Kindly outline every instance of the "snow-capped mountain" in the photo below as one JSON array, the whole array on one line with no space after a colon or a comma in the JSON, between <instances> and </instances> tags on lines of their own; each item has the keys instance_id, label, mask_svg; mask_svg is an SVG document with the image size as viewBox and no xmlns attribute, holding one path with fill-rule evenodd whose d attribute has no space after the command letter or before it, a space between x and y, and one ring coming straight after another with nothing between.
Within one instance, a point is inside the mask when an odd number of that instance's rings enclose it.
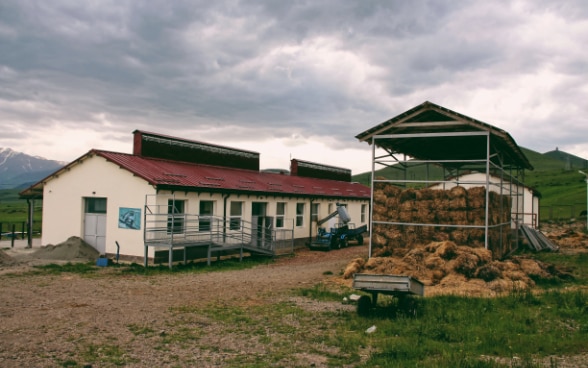
<instances>
[{"instance_id":1,"label":"snow-capped mountain","mask_svg":"<svg viewBox=\"0 0 588 368\"><path fill-rule=\"evenodd\" d=\"M42 179L58 169L65 165L65 163L36 156L32 156L6 148L0 148L0 189L4 189L23 188L36 182Z\"/></svg>"}]
</instances>

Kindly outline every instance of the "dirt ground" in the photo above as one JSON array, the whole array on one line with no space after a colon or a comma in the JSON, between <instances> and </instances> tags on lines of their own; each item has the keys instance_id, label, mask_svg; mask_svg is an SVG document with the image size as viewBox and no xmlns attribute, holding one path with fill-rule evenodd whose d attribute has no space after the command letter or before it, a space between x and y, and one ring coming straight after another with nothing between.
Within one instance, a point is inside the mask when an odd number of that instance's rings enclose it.
<instances>
[{"instance_id":1,"label":"dirt ground","mask_svg":"<svg viewBox=\"0 0 588 368\"><path fill-rule=\"evenodd\" d=\"M79 357L77 350L82 340L93 340L97 345L113 339L131 351L138 362L126 366L148 367L185 366L168 361L173 354L180 361L190 361L197 352L182 350L171 352L157 351L129 331L129 325L149 326L157 331L166 331L166 319L170 318L170 310L188 305L192 307L220 304L255 305L279 298L282 292L294 288L309 287L340 275L349 260L367 254L367 246L363 245L330 252L297 251L296 256L279 258L270 264L243 270L196 274L184 273L149 277L115 274L112 266L99 269L99 278L67 273L55 276L39 276L15 277L11 275L32 270L31 265L81 260L85 257L72 257L68 260L41 258L37 256L51 254L53 258L59 251L33 250L25 251L21 249L0 251L0 334L1 338L0 367L39 367L60 366L56 363ZM207 357L210 366L222 366L223 353L219 352L217 357ZM354 310L352 305L336 304L327 308ZM222 345L230 347L237 343L223 339ZM321 366L311 360L307 366ZM93 367L110 366L93 363ZM310 304L304 308L314 308ZM190 353L189 357L181 356Z\"/></svg>"},{"instance_id":2,"label":"dirt ground","mask_svg":"<svg viewBox=\"0 0 588 368\"><path fill-rule=\"evenodd\" d=\"M147 326L163 336L169 326L170 311L188 305L192 308L205 307L212 304L243 305L262 305L287 296L290 289L313 286L319 283L350 285L351 281L341 276L354 259L367 258L368 246L356 246L329 252L299 250L294 257L279 258L274 262L245 270L207 273L180 273L151 277L118 274L113 267L99 268L97 276L87 276L74 273L64 273L57 275L36 275L28 272L26 277L14 276L34 269L33 265L82 261L96 257L89 249L66 243L59 246L28 249L0 249L0 334L1 338L0 367L40 367L67 366L67 362L75 361L79 364L84 355L79 346L100 346L114 340L133 355L127 366L139 367L156 366L162 367L187 366L177 362L199 362L198 366L223 366L224 352L205 351L206 360L198 361L198 348L167 351L152 348L146 339L138 338L128 326ZM207 332L207 338L242 354L264 350L262 346L244 347L240 341L231 341L231 336L214 336L214 331L207 322L201 321ZM341 303L321 303L301 298L294 301L308 308L354 311L354 306ZM558 358L558 367L588 367L587 356ZM327 366L320 357L298 356L295 366ZM569 229L554 228L548 231L555 239L563 244L572 236ZM588 240L584 236L580 240L571 242L566 249L577 247L575 251L585 251L588 247ZM115 364L93 362L91 367L112 366Z\"/></svg>"}]
</instances>

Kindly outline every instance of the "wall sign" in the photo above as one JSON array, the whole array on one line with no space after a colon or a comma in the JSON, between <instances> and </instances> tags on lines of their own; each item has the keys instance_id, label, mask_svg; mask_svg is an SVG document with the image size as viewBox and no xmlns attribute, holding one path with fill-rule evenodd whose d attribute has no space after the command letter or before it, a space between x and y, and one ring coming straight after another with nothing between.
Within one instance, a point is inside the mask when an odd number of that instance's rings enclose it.
<instances>
[{"instance_id":1,"label":"wall sign","mask_svg":"<svg viewBox=\"0 0 588 368\"><path fill-rule=\"evenodd\" d=\"M119 207L119 228L131 229L136 230L140 230L141 222L141 208L129 208Z\"/></svg>"}]
</instances>

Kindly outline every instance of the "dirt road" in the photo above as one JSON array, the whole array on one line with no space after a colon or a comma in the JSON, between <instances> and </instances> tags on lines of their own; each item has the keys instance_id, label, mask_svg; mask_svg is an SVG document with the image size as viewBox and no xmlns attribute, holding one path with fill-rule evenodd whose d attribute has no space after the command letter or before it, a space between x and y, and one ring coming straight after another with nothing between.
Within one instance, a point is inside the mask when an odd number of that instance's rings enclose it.
<instances>
[{"instance_id":1,"label":"dirt road","mask_svg":"<svg viewBox=\"0 0 588 368\"><path fill-rule=\"evenodd\" d=\"M222 364L222 351L216 356L209 351L199 353L207 354L206 363L198 359L198 347L176 348L166 351L151 344L156 340L137 333L137 327L163 336L176 323L181 323L172 311L187 307L194 308L228 304L247 305L262 304L269 300L275 301L282 297L283 292L293 288L308 287L337 278L351 259L367 255L367 246L356 246L329 252L298 251L295 257L285 257L268 264L245 270L196 274L187 273L150 276L122 275L111 268L99 269L96 275L84 275L65 273L59 275L41 276L31 274L16 276L7 271L13 270L21 273L27 270L27 265L11 266L0 275L0 334L2 338L0 353L0 367L15 367L79 366L80 362L91 361L93 366L114 366L116 362L97 362L90 357L101 354L95 349L124 349L122 360L126 366L185 366L182 362L199 362L200 366ZM203 319L209 338L215 333L213 325ZM222 345L230 347L239 346L238 341L230 342L227 335ZM339 303L335 308L350 308ZM316 366L316 362L305 360ZM249 351L243 348L243 355Z\"/></svg>"}]
</instances>

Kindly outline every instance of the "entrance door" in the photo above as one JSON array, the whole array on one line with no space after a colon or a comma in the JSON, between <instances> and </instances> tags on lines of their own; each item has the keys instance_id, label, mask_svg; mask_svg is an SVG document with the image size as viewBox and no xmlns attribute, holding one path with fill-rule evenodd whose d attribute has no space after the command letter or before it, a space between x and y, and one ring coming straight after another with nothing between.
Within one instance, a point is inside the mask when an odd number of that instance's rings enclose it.
<instances>
[{"instance_id":1,"label":"entrance door","mask_svg":"<svg viewBox=\"0 0 588 368\"><path fill-rule=\"evenodd\" d=\"M271 246L271 236L273 225L273 217L266 217L267 203L265 202L252 202L252 244L258 247L265 248Z\"/></svg>"},{"instance_id":2,"label":"entrance door","mask_svg":"<svg viewBox=\"0 0 588 368\"><path fill-rule=\"evenodd\" d=\"M94 247L101 255L105 254L106 224L106 198L85 198L84 231L83 238L85 242Z\"/></svg>"}]
</instances>

